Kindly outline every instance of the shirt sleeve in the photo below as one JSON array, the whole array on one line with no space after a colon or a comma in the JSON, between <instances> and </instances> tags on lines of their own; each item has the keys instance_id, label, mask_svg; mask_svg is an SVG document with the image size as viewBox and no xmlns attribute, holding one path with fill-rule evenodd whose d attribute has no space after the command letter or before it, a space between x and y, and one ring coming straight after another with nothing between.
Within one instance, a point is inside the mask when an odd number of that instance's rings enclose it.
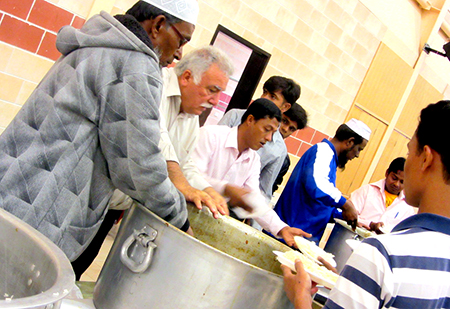
<instances>
[{"instance_id":1,"label":"shirt sleeve","mask_svg":"<svg viewBox=\"0 0 450 309\"><path fill-rule=\"evenodd\" d=\"M283 179L289 169L290 165L290 159L288 155L286 155L285 159L284 159L282 167L273 185L272 192L272 193L278 190L279 187L283 181Z\"/></svg>"},{"instance_id":2,"label":"shirt sleeve","mask_svg":"<svg viewBox=\"0 0 450 309\"><path fill-rule=\"evenodd\" d=\"M340 208L346 201L341 192L336 188L334 183L330 179L329 175L331 171L330 169L331 161L334 160L334 152L324 143L317 144L317 150L313 159L312 157L312 162L305 168L304 183L306 189L311 199L315 199L321 201L323 204Z\"/></svg>"},{"instance_id":3,"label":"shirt sleeve","mask_svg":"<svg viewBox=\"0 0 450 309\"><path fill-rule=\"evenodd\" d=\"M282 221L273 209L271 209L262 216L254 218L262 228L269 232L273 235L277 236L280 230L288 225ZM252 191L256 191L260 192L259 185L259 179L260 163L259 156L257 156L252 163L249 177L245 183L244 186Z\"/></svg>"},{"instance_id":4,"label":"shirt sleeve","mask_svg":"<svg viewBox=\"0 0 450 309\"><path fill-rule=\"evenodd\" d=\"M282 150L281 154L271 161L266 164L261 171L260 180L260 187L262 191L269 200L271 199L273 194L272 190L273 186L282 167L284 161L287 154L286 151Z\"/></svg>"},{"instance_id":5,"label":"shirt sleeve","mask_svg":"<svg viewBox=\"0 0 450 309\"><path fill-rule=\"evenodd\" d=\"M358 213L358 221L366 225L369 225L371 221L366 219L362 216L367 198L368 189L367 185L359 188L351 193L350 198L350 199L354 205Z\"/></svg>"},{"instance_id":6,"label":"shirt sleeve","mask_svg":"<svg viewBox=\"0 0 450 309\"><path fill-rule=\"evenodd\" d=\"M99 122L99 141L102 152L107 162L107 168L114 186L123 192L139 202L165 220L178 227L182 227L187 219L186 203L182 195L174 186L168 177L166 162L158 146L160 136L159 113L158 109L161 96L161 84L156 67L146 66L145 74L139 73L124 74L119 82L109 84L100 90L100 98L103 110L103 115ZM120 121L117 120L120 114Z\"/></svg>"},{"instance_id":7,"label":"shirt sleeve","mask_svg":"<svg viewBox=\"0 0 450 309\"><path fill-rule=\"evenodd\" d=\"M161 97L161 103L159 106L160 119L159 121L161 138L160 136L159 147L166 161L172 161L176 162L180 165L180 162L175 149L172 144L168 130L168 124L167 124L170 111L170 98L166 96L167 87L169 87L170 75L169 71L163 69L163 78L165 85L163 89L163 93Z\"/></svg>"},{"instance_id":8,"label":"shirt sleeve","mask_svg":"<svg viewBox=\"0 0 450 309\"><path fill-rule=\"evenodd\" d=\"M119 190L117 188L113 193L112 197L109 201L108 209L119 210L125 210L131 207L133 200L128 196Z\"/></svg>"},{"instance_id":9,"label":"shirt sleeve","mask_svg":"<svg viewBox=\"0 0 450 309\"><path fill-rule=\"evenodd\" d=\"M204 177L199 171L196 165L191 158L184 164L182 169L183 173L191 186L199 190L203 190L209 187L213 187L211 185Z\"/></svg>"},{"instance_id":10,"label":"shirt sleeve","mask_svg":"<svg viewBox=\"0 0 450 309\"><path fill-rule=\"evenodd\" d=\"M278 233L285 227L288 226L287 224L280 219L276 212L272 209L271 210L264 214L263 216L254 218L257 223L264 229L269 232L273 235L277 237Z\"/></svg>"},{"instance_id":11,"label":"shirt sleeve","mask_svg":"<svg viewBox=\"0 0 450 309\"><path fill-rule=\"evenodd\" d=\"M237 126L241 124L241 118L242 116L238 109L232 109L225 113L224 115L220 121L219 120L218 125L225 125L229 127L233 127Z\"/></svg>"},{"instance_id":12,"label":"shirt sleeve","mask_svg":"<svg viewBox=\"0 0 450 309\"><path fill-rule=\"evenodd\" d=\"M389 256L385 247L375 238L368 238L360 245L356 249L347 262L329 296L324 308L333 309L337 308L348 309L356 308L361 309L380 308L390 302L394 294L395 286L395 282L393 273L389 264Z\"/></svg>"}]
</instances>

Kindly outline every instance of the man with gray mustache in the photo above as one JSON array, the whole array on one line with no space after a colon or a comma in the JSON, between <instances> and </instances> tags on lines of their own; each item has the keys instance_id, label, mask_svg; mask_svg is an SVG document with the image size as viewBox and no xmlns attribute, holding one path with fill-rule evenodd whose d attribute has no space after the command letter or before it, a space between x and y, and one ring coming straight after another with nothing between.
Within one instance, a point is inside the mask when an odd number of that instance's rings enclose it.
<instances>
[{"instance_id":1,"label":"man with gray mustache","mask_svg":"<svg viewBox=\"0 0 450 309\"><path fill-rule=\"evenodd\" d=\"M194 50L184 56L175 67L163 70L164 88L160 109L161 140L159 145L166 160L170 179L178 189L185 196L186 200L192 202L200 209L203 202L210 209L217 219L218 213L228 214L227 204L224 198L204 179L191 159L191 153L195 149L199 128L199 115L208 108L218 105L221 92L225 90L230 76L233 74L234 68L233 64L227 55L216 47L206 46Z\"/></svg>"}]
</instances>

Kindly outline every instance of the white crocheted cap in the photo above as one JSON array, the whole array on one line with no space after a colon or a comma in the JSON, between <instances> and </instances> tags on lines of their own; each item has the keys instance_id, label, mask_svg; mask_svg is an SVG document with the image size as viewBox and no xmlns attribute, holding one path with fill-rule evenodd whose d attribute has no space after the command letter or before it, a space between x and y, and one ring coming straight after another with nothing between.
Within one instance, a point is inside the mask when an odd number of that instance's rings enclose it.
<instances>
[{"instance_id":1,"label":"white crocheted cap","mask_svg":"<svg viewBox=\"0 0 450 309\"><path fill-rule=\"evenodd\" d=\"M199 11L199 8L197 0L141 0L148 3L182 20L195 25L196 24Z\"/></svg>"},{"instance_id":2,"label":"white crocheted cap","mask_svg":"<svg viewBox=\"0 0 450 309\"><path fill-rule=\"evenodd\" d=\"M359 120L352 118L346 124L350 129L359 135L363 138L367 140L369 140L371 134L371 130L366 124Z\"/></svg>"}]
</instances>

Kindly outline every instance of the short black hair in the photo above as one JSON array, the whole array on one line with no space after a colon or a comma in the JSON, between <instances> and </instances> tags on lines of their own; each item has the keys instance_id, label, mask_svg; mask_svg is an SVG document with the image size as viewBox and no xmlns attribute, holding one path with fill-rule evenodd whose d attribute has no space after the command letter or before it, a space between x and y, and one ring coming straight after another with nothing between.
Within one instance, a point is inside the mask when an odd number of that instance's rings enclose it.
<instances>
[{"instance_id":1,"label":"short black hair","mask_svg":"<svg viewBox=\"0 0 450 309\"><path fill-rule=\"evenodd\" d=\"M279 76L272 76L265 82L263 86L263 90L265 90L271 93L274 93L280 90L284 98L288 103L293 104L297 101L301 93L301 89L299 85L293 80L285 77Z\"/></svg>"},{"instance_id":2,"label":"short black hair","mask_svg":"<svg viewBox=\"0 0 450 309\"><path fill-rule=\"evenodd\" d=\"M285 112L283 114L291 120L297 123L297 128L300 130L306 127L307 126L307 122L308 120L306 112L300 104L295 103L293 104L292 104L291 108Z\"/></svg>"},{"instance_id":3,"label":"short black hair","mask_svg":"<svg viewBox=\"0 0 450 309\"><path fill-rule=\"evenodd\" d=\"M403 157L398 157L391 162L388 169L388 173L392 172L396 173L399 171L404 171L404 167L406 159Z\"/></svg>"},{"instance_id":4,"label":"short black hair","mask_svg":"<svg viewBox=\"0 0 450 309\"><path fill-rule=\"evenodd\" d=\"M440 155L443 166L443 175L446 182L448 185L450 182L450 147L446 141L446 137L450 132L450 101L446 100L442 100L434 104L429 105L421 111L419 122L416 132L417 142L418 140L418 150L420 154L426 145L435 151Z\"/></svg>"},{"instance_id":5,"label":"short black hair","mask_svg":"<svg viewBox=\"0 0 450 309\"><path fill-rule=\"evenodd\" d=\"M245 122L249 115L253 115L254 119L257 121L264 118L271 118L269 119L276 118L280 123L281 119L281 112L279 108L271 101L263 98L259 98L251 103L243 115L241 119L241 124Z\"/></svg>"},{"instance_id":6,"label":"short black hair","mask_svg":"<svg viewBox=\"0 0 450 309\"><path fill-rule=\"evenodd\" d=\"M337 140L341 142L349 139L353 137L354 139L354 145L358 145L362 143L363 141L363 137L362 137L351 129L345 124L341 124L338 128L336 132L335 137Z\"/></svg>"},{"instance_id":7,"label":"short black hair","mask_svg":"<svg viewBox=\"0 0 450 309\"><path fill-rule=\"evenodd\" d=\"M127 14L135 17L138 22L142 22L146 20L150 20L155 18L161 15L165 16L169 25L178 23L183 21L182 20L156 7L144 1L139 1L133 5L126 13Z\"/></svg>"}]
</instances>

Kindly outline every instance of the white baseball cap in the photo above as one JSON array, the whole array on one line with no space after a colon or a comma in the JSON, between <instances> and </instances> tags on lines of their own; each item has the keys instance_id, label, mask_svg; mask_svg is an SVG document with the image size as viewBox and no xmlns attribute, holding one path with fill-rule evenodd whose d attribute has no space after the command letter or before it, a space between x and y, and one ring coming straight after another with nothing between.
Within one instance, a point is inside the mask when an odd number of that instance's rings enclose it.
<instances>
[{"instance_id":1,"label":"white baseball cap","mask_svg":"<svg viewBox=\"0 0 450 309\"><path fill-rule=\"evenodd\" d=\"M197 0L141 0L152 5L168 13L173 16L178 18L182 20L195 25L196 24L199 11L199 8Z\"/></svg>"},{"instance_id":2,"label":"white baseball cap","mask_svg":"<svg viewBox=\"0 0 450 309\"><path fill-rule=\"evenodd\" d=\"M371 130L366 124L359 120L352 118L346 123L345 124L353 131L359 135L363 138L367 140L369 140L371 134Z\"/></svg>"}]
</instances>

